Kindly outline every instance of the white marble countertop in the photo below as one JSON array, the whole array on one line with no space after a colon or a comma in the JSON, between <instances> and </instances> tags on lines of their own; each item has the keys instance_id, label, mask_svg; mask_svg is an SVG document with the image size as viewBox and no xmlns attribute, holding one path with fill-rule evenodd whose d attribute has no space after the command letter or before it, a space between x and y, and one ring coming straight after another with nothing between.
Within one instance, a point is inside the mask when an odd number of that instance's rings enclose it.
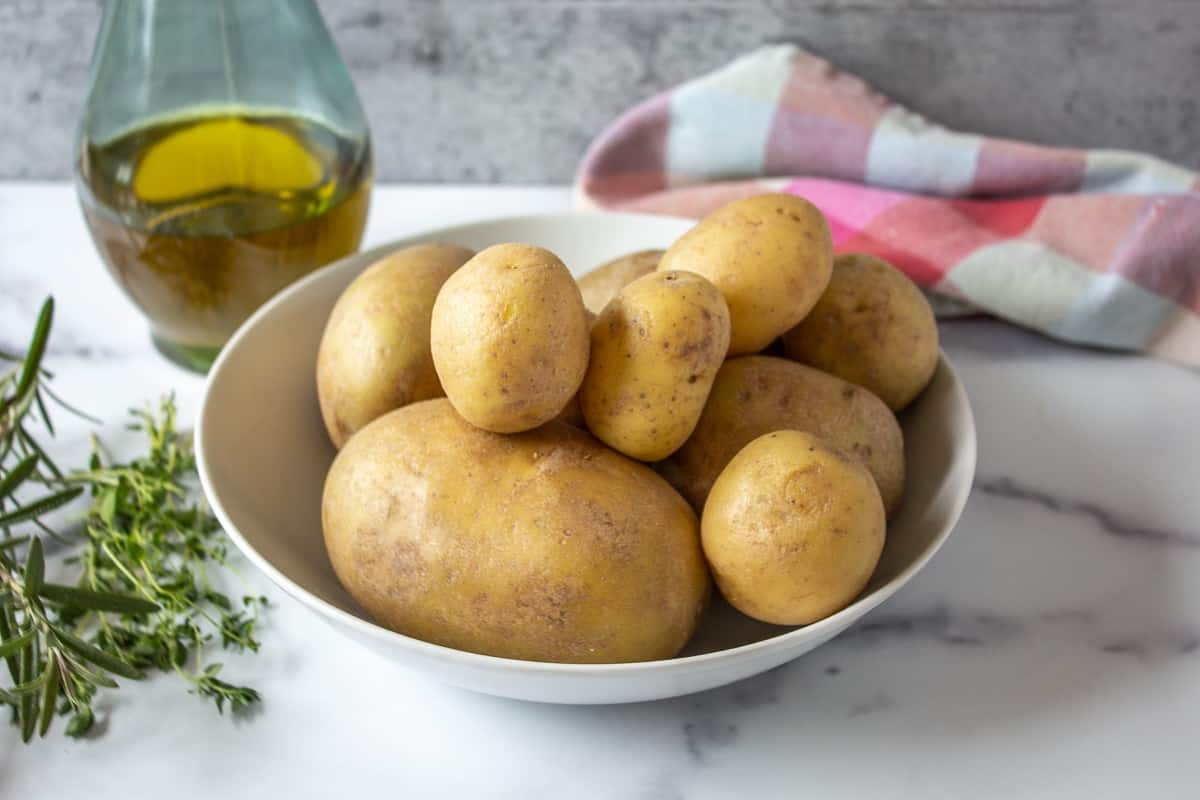
<instances>
[{"instance_id":1,"label":"white marble countertop","mask_svg":"<svg viewBox=\"0 0 1200 800\"><path fill-rule=\"evenodd\" d=\"M1160 362L1068 348L996 323L969 319L942 325L943 344L966 383L978 418L980 456L977 486L958 529L925 572L850 632L790 665L734 686L677 700L620 707L552 707L489 698L431 683L351 644L255 574L251 578L274 601L258 657L225 659L231 677L259 688L265 701L254 716L231 722L166 675L104 696L100 737L78 742L59 735L23 748L12 727L0 727L0 798L144 798L473 797L702 798L810 796L824 798L1185 798L1200 794L1200 491L1200 376ZM100 433L120 453L132 443L122 430L125 409L174 389L188 419L199 400L203 380L166 364L151 348L141 319L108 278L88 238L67 185L0 184L0 347L21 349L43 295L53 292L59 309L48 358L59 392L106 421ZM422 227L486 216L569 208L567 189L383 187L375 195L366 244L379 243ZM85 452L87 426L61 416L62 428L54 452L71 464Z\"/></svg>"}]
</instances>

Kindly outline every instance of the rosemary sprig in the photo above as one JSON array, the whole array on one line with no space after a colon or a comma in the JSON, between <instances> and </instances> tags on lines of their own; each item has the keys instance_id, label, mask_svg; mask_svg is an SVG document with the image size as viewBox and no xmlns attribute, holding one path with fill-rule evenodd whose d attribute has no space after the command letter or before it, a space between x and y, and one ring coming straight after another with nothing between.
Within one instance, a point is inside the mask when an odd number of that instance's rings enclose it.
<instances>
[{"instance_id":1,"label":"rosemary sprig","mask_svg":"<svg viewBox=\"0 0 1200 800\"><path fill-rule=\"evenodd\" d=\"M125 464L106 464L96 439L88 468L65 474L52 462L32 431L35 410L48 433L54 433L45 398L77 413L51 393L44 383L53 376L41 367L53 316L53 301L48 299L42 308L28 352L23 358L0 352L0 361L12 365L0 375L0 658L8 669L9 683L0 682L0 705L8 705L25 741L47 733L57 713L71 716L64 731L73 737L85 733L94 723L93 698L101 688L116 688L118 677L136 681L147 669L173 672L185 679L191 691L214 701L218 710L240 710L260 699L255 690L220 679L221 665L206 657L214 641L224 649L258 651L257 620L266 598L247 594L237 604L221 591L210 572L230 572L225 541L218 524L203 506L190 499L195 466L189 438L176 433L174 398L164 398L156 409L135 410L133 427L146 433L147 453ZM92 501L73 540L77 550L66 562L78 566L80 574L75 586L46 581L42 536L60 536L43 521L46 514L71 502L87 491Z\"/></svg>"}]
</instances>

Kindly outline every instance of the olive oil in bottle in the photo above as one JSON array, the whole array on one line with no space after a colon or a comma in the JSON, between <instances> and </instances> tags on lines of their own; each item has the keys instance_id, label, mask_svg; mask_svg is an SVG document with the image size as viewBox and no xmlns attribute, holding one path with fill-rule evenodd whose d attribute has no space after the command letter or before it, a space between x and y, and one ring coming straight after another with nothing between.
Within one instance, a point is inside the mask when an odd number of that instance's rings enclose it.
<instances>
[{"instance_id":1,"label":"olive oil in bottle","mask_svg":"<svg viewBox=\"0 0 1200 800\"><path fill-rule=\"evenodd\" d=\"M370 149L366 136L350 137L323 123L293 113L239 108L218 108L152 120L100 142L82 141L78 174L81 204L95 243L118 283L151 320L156 344L171 358L204 370L236 327L269 297L300 276L358 249L366 219L371 179Z\"/></svg>"}]
</instances>

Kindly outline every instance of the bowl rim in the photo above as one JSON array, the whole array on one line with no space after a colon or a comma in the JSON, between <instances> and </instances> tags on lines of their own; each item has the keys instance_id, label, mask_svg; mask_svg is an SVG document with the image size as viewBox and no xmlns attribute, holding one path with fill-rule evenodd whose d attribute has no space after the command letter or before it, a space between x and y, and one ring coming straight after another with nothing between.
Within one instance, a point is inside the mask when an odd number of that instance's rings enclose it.
<instances>
[{"instance_id":1,"label":"bowl rim","mask_svg":"<svg viewBox=\"0 0 1200 800\"><path fill-rule=\"evenodd\" d=\"M434 659L459 662L464 666L564 676L612 675L680 669L715 667L726 661L787 650L795 641L836 634L890 597L926 566L957 526L974 482L966 479L951 498L952 521L896 576L871 592L860 596L845 608L818 621L767 638L734 647L694 655L647 661L611 663L558 663L509 658L466 651L410 637L343 610L321 598L288 577L250 543L233 522L215 490L204 446L210 399L231 355L262 320L316 283L327 279L328 273L356 261L365 265L392 250L491 224L539 223L590 217L623 217L644 222L648 218L689 222L695 221L669 215L582 211L487 217L464 223L426 229L331 262L280 291L243 322L222 349L207 375L194 426L194 450L198 474L205 498L227 535L252 564L288 595L319 614L346 625L362 635L423 653ZM963 448L972 479L977 467L977 432L973 413L964 385L943 350L939 349L938 371L945 370L951 379L953 391L961 396L968 433L956 446Z\"/></svg>"}]
</instances>

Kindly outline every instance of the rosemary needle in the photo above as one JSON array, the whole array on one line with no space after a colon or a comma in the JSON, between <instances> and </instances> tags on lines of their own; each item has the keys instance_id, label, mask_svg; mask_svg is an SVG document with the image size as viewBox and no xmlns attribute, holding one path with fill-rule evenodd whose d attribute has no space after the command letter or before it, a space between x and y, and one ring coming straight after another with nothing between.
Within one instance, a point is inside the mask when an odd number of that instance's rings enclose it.
<instances>
[{"instance_id":1,"label":"rosemary needle","mask_svg":"<svg viewBox=\"0 0 1200 800\"><path fill-rule=\"evenodd\" d=\"M49 298L42 308L26 355L0 354L0 660L7 669L8 683L0 677L0 704L8 706L25 742L48 732L56 715L69 716L64 732L75 737L89 731L94 721L93 699L99 690L119 687L119 679L136 680L148 670L172 672L183 678L191 691L235 712L259 701L257 691L221 679L222 665L209 657L214 649L258 651L257 616L266 599L249 593L232 600L213 578L230 570L225 538L216 520L189 490L195 466L189 438L177 432L173 397L163 398L157 407L133 411L133 427L146 434L146 452L129 462L107 464L96 440L86 469L65 473L51 460L33 432L35 417L50 435L54 431L46 399L75 413L44 386L50 375L41 366L53 316L53 301ZM46 581L42 536L57 535L42 520L49 512L68 504L86 492L91 502L72 541L73 553L66 561L79 571L75 584L67 585Z\"/></svg>"}]
</instances>

